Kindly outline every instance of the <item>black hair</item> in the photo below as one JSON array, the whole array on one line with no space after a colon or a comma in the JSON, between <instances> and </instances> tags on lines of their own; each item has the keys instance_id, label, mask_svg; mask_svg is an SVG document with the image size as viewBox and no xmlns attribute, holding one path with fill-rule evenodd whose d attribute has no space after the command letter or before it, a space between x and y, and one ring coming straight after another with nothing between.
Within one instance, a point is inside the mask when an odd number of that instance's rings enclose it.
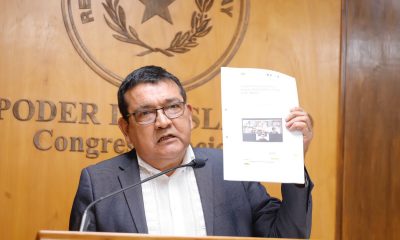
<instances>
[{"instance_id":1,"label":"black hair","mask_svg":"<svg viewBox=\"0 0 400 240\"><path fill-rule=\"evenodd\" d=\"M125 100L124 96L126 92L139 84L144 83L148 83L155 84L159 82L168 80L172 81L179 87L180 93L185 103L187 99L185 90L182 85L179 79L161 67L157 66L145 66L135 70L127 76L121 84L118 90L118 104L119 110L123 118L128 122L128 105Z\"/></svg>"}]
</instances>

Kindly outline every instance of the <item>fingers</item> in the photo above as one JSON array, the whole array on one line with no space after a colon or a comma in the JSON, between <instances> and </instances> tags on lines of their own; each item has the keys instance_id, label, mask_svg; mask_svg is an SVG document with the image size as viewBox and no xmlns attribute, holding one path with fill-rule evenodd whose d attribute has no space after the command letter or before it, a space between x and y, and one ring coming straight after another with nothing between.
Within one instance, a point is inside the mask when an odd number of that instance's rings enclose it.
<instances>
[{"instance_id":1,"label":"fingers","mask_svg":"<svg viewBox=\"0 0 400 240\"><path fill-rule=\"evenodd\" d=\"M313 121L310 115L301 108L300 107L296 107L292 109L291 108L290 113L286 119L286 126L289 131L299 131L303 134L303 139L304 153L306 153L308 149L308 147L313 137L313 130L312 132L313 125Z\"/></svg>"},{"instance_id":2,"label":"fingers","mask_svg":"<svg viewBox=\"0 0 400 240\"><path fill-rule=\"evenodd\" d=\"M305 135L309 133L311 131L306 122L306 120L302 120L305 118L302 118L298 117L297 120L290 123L287 123L286 125L289 131L299 131L303 133L303 135Z\"/></svg>"},{"instance_id":3,"label":"fingers","mask_svg":"<svg viewBox=\"0 0 400 240\"><path fill-rule=\"evenodd\" d=\"M286 126L290 131L294 131L296 130L301 131L304 133L303 131L311 131L312 129L312 121L308 113L303 110L303 109L299 107L296 107L292 109L291 108L290 113L286 119Z\"/></svg>"}]
</instances>

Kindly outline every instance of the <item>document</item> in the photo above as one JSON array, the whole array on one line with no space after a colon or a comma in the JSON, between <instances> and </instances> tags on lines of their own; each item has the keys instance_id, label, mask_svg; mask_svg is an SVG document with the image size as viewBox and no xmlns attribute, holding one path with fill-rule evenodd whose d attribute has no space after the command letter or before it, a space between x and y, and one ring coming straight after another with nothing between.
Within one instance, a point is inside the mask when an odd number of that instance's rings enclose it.
<instances>
[{"instance_id":1,"label":"document","mask_svg":"<svg viewBox=\"0 0 400 240\"><path fill-rule=\"evenodd\" d=\"M293 77L275 71L260 69L222 67L221 72L221 91L222 117L224 176L225 180L255 181L289 183L304 183L304 170L303 137L300 131L290 132L285 126L285 119L289 114L291 108L299 106L296 81Z\"/></svg>"}]
</instances>

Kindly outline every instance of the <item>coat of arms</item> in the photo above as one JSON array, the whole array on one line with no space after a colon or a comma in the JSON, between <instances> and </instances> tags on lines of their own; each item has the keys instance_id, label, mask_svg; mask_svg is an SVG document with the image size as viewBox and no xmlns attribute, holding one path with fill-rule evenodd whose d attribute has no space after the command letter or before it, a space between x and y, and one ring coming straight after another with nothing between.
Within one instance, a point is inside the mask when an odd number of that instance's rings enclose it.
<instances>
[{"instance_id":1,"label":"coat of arms","mask_svg":"<svg viewBox=\"0 0 400 240\"><path fill-rule=\"evenodd\" d=\"M118 87L126 74L136 67L151 64L163 66L172 72L177 73L186 89L191 90L207 82L219 73L220 67L228 64L238 49L243 39L248 22L249 14L249 0L224 0L220 1L208 0L139 0L135 1L111 0L98 1L84 0L62 0L62 12L67 32L76 50L86 63L98 74L103 78Z\"/></svg>"}]
</instances>

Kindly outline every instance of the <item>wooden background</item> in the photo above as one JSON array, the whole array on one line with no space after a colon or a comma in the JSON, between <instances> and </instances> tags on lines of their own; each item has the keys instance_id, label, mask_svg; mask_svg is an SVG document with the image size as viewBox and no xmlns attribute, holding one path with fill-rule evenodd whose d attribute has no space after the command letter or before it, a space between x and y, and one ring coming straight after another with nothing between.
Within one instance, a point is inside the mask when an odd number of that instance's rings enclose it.
<instances>
[{"instance_id":1,"label":"wooden background","mask_svg":"<svg viewBox=\"0 0 400 240\"><path fill-rule=\"evenodd\" d=\"M358 0L352 1L346 0L344 6L343 22L342 89L343 149L343 157L341 163L343 167L343 194L339 194L342 200L338 206L342 215L338 224L342 239L400 239L400 211L398 206L400 201L400 114L398 105L400 101L400 2L396 0Z\"/></svg>"},{"instance_id":2,"label":"wooden background","mask_svg":"<svg viewBox=\"0 0 400 240\"><path fill-rule=\"evenodd\" d=\"M105 81L87 66L77 53L68 37L62 18L60 1L1 1L0 16L0 87L1 109L7 108L7 99L10 103L9 109L0 111L0 239L33 239L38 229L67 230L69 213L81 169L86 166L115 155L111 150L95 159L86 158L85 152L58 151L53 148L48 151L38 151L33 144L33 135L41 129L53 130L54 138L44 143L51 144L56 136L106 137L117 139L122 137L116 125L110 125L111 104L116 104L116 87ZM296 77L301 105L311 113L315 122L315 136L305 162L315 184L313 194L314 205L312 237L320 239L337 239L337 205L337 198L342 188L338 187L339 127L341 2L336 0L251 0L249 25L240 48L228 66L268 68ZM71 117L79 117L81 102L97 104L99 111L97 116L101 124L60 123L60 111L54 121L44 122L36 121L38 114L37 100L53 101L59 109L60 101L77 103ZM212 108L209 125L214 126L220 122L220 80L218 74L211 81L189 92L189 101L199 108ZM12 110L20 99L29 100L36 106L33 119L27 121L18 120ZM198 128L193 133L193 142L221 142L221 132ZM177 74L190 74L195 57L180 68L182 72ZM279 184L266 184L272 195L279 195ZM21 103L22 118L27 117L26 101ZM218 43L218 39L207 39L210 45ZM151 63L150 56L143 59L145 63ZM203 118L204 112L199 111L198 117ZM207 51L218 51L211 47ZM127 72L132 69L122 69Z\"/></svg>"}]
</instances>

